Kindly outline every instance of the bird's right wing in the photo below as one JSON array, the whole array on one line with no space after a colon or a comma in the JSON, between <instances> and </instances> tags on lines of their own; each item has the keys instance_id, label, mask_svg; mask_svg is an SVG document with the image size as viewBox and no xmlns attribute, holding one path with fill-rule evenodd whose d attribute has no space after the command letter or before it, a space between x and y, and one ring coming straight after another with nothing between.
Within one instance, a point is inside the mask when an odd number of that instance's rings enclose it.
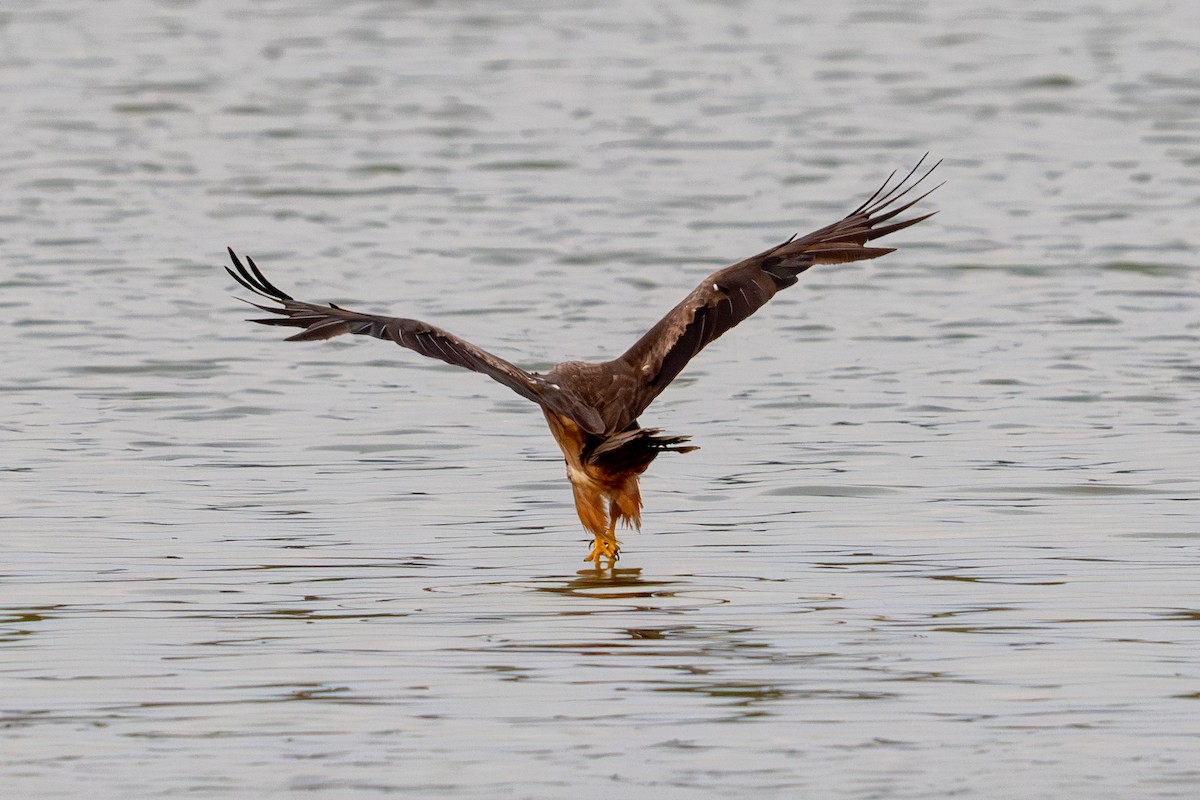
<instances>
[{"instance_id":1,"label":"bird's right wing","mask_svg":"<svg viewBox=\"0 0 1200 800\"><path fill-rule=\"evenodd\" d=\"M236 271L226 266L226 271L242 286L257 295L280 304L276 307L252 303L255 307L278 316L249 320L260 324L303 328L300 333L288 337L287 341L323 340L344 334L360 334L391 341L425 356L487 375L526 398L572 419L586 431L600 433L604 427L597 411L537 375L528 372L451 333L421 321L352 311L332 304L326 306L296 300L275 286L263 276L252 259L246 258L246 266L230 248L229 253Z\"/></svg>"},{"instance_id":2,"label":"bird's right wing","mask_svg":"<svg viewBox=\"0 0 1200 800\"><path fill-rule=\"evenodd\" d=\"M890 221L923 199L932 189L913 199L896 204L930 175L937 163L912 182L924 158L898 184L889 188L894 174L865 202L842 219L805 236L793 239L710 275L638 341L620 358L636 378L636 385L628 387L618 407L604 409L609 428L619 430L638 418L641 413L704 347L753 314L781 290L797 282L797 275L816 264L843 263L871 259L893 252L894 248L868 247L868 242L926 220L932 213L898 221Z\"/></svg>"}]
</instances>

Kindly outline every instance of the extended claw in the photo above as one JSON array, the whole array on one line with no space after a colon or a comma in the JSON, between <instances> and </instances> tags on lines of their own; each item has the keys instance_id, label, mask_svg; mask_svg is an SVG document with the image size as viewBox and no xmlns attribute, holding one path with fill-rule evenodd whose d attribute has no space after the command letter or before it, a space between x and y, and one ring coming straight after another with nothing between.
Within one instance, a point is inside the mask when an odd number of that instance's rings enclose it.
<instances>
[{"instance_id":1,"label":"extended claw","mask_svg":"<svg viewBox=\"0 0 1200 800\"><path fill-rule=\"evenodd\" d=\"M598 569L602 560L607 560L611 567L619 558L619 544L614 540L596 537L592 547L585 561L594 562Z\"/></svg>"}]
</instances>

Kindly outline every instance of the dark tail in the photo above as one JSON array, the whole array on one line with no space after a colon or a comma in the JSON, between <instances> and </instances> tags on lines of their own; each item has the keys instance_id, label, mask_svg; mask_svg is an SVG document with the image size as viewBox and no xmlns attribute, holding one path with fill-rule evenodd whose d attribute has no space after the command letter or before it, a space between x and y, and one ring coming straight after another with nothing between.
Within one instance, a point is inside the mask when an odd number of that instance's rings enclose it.
<instances>
[{"instance_id":1,"label":"dark tail","mask_svg":"<svg viewBox=\"0 0 1200 800\"><path fill-rule=\"evenodd\" d=\"M642 472L662 451L684 453L699 449L698 447L684 444L691 439L687 436L663 435L660 429L633 428L622 432L602 441L590 450L585 450L583 457L586 462L614 472L634 471Z\"/></svg>"}]
</instances>

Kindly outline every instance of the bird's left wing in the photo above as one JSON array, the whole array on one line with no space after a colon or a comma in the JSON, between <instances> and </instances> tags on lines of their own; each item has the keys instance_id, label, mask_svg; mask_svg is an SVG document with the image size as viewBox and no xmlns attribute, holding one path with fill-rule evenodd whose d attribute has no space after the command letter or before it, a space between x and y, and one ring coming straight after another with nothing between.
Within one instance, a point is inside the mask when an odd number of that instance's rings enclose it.
<instances>
[{"instance_id":1,"label":"bird's left wing","mask_svg":"<svg viewBox=\"0 0 1200 800\"><path fill-rule=\"evenodd\" d=\"M246 258L246 264L229 248L234 269L225 269L242 286L257 295L280 304L276 306L250 304L278 316L249 320L260 324L303 328L301 332L289 337L287 341L323 340L344 334L360 334L391 341L426 356L487 375L526 398L572 419L588 432L602 432L603 424L597 411L543 379L451 333L419 320L391 317L353 311L331 304L327 306L295 300L265 278L252 259Z\"/></svg>"}]
</instances>

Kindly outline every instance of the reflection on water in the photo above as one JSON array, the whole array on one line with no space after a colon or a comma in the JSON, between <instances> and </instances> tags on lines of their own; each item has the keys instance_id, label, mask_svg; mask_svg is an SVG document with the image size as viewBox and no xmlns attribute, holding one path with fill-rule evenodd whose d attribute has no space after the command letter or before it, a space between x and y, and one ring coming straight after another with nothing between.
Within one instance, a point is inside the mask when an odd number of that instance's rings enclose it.
<instances>
[{"instance_id":1,"label":"reflection on water","mask_svg":"<svg viewBox=\"0 0 1200 800\"><path fill-rule=\"evenodd\" d=\"M673 592L665 587L678 581L665 580L651 583L641 580L641 568L623 568L614 566L607 568L596 567L577 571L575 578L563 585L538 585L536 590L585 597L594 597L602 599L643 598L656 597L660 598L673 596Z\"/></svg>"},{"instance_id":2,"label":"reflection on water","mask_svg":"<svg viewBox=\"0 0 1200 800\"><path fill-rule=\"evenodd\" d=\"M1195 222L1199 5L999 7L994 4L695 5L306 3L95 4L67 0L0 9L0 164L7 203L1 210L0 531L0 784L14 797L576 797L1101 798L1191 797L1200 781L1197 421L1192 389L1200 378ZM937 218L905 233L887 260L815 271L699 358L644 419L704 448L657 464L644 481L645 532L627 532L617 568L577 570L588 547L540 413L500 387L372 341L288 345L249 324L219 266L226 244L249 252L306 297L430 319L530 368L621 352L706 272L843 213L887 173L929 150L946 160Z\"/></svg>"}]
</instances>

